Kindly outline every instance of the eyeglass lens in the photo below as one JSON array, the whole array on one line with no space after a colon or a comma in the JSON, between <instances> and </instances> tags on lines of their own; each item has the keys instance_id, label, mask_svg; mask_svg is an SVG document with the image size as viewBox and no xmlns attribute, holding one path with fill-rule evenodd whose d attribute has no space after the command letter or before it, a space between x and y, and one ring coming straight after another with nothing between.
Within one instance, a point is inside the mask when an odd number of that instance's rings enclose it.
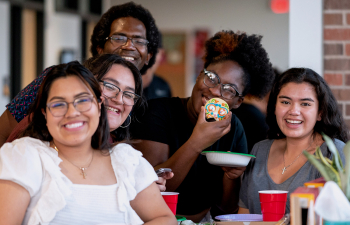
<instances>
[{"instance_id":1,"label":"eyeglass lens","mask_svg":"<svg viewBox=\"0 0 350 225\"><path fill-rule=\"evenodd\" d=\"M62 116L66 114L68 110L68 104L70 103L63 101L59 101L61 102L54 102L47 104L48 107L52 115L58 117L58 116ZM88 111L91 107L92 105L93 97L84 97L76 99L75 98L74 102L71 102L77 111L82 112Z\"/></svg>"},{"instance_id":2,"label":"eyeglass lens","mask_svg":"<svg viewBox=\"0 0 350 225\"><path fill-rule=\"evenodd\" d=\"M121 91L120 88L112 84L110 84L107 82L103 82L103 94L109 98L113 98L117 96ZM124 91L122 96L123 102L126 105L134 105L136 101L139 98L134 93L126 91Z\"/></svg>"},{"instance_id":3,"label":"eyeglass lens","mask_svg":"<svg viewBox=\"0 0 350 225\"><path fill-rule=\"evenodd\" d=\"M230 85L228 84L221 84L217 75L209 71L204 70L204 84L209 87L212 88L216 87L219 83L220 85L221 96L227 99L231 99L240 94Z\"/></svg>"},{"instance_id":4,"label":"eyeglass lens","mask_svg":"<svg viewBox=\"0 0 350 225\"><path fill-rule=\"evenodd\" d=\"M130 39L133 45L136 47L142 48L147 46L148 42L146 39L142 38L134 37L135 38L130 38L126 36L122 35L114 35L110 37L109 37L112 43L118 45L123 45L127 43L128 39Z\"/></svg>"}]
</instances>

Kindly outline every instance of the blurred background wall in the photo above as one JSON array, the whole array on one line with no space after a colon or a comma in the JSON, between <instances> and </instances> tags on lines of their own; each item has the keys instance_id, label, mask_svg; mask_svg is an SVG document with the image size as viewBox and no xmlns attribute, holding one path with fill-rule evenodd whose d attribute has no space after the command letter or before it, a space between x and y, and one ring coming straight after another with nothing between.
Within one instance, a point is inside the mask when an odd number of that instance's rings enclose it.
<instances>
[{"instance_id":1,"label":"blurred background wall","mask_svg":"<svg viewBox=\"0 0 350 225\"><path fill-rule=\"evenodd\" d=\"M174 1L170 0L135 0L134 2L142 4L145 7L152 13L160 30L165 31L170 30L179 30L194 31L197 29L208 29L211 36L218 31L230 29L236 31L244 31L250 34L258 34L263 36L262 43L268 52L272 62L282 70L288 68L289 18L289 14L276 14L272 12L268 0L222 0L218 1L206 0L178 0ZM111 5L125 3L125 0L111 0Z\"/></svg>"},{"instance_id":2,"label":"blurred background wall","mask_svg":"<svg viewBox=\"0 0 350 225\"><path fill-rule=\"evenodd\" d=\"M10 42L9 36L10 18L9 20L10 14L10 6L8 2L4 2L0 1L0 31L1 29L0 36L0 50L1 48L0 55L0 111L3 112L5 108L5 105L8 103L9 99L10 92L9 87L9 78L10 68L9 64L10 62L10 58L9 54L10 51L9 46L10 48L9 40Z\"/></svg>"}]
</instances>

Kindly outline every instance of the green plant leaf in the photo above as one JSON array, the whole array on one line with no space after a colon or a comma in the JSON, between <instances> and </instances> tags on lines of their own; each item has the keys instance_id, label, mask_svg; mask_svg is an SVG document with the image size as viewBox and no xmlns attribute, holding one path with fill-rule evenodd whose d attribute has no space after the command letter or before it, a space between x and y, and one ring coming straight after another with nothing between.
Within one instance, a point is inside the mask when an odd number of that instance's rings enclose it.
<instances>
[{"instance_id":1,"label":"green plant leaf","mask_svg":"<svg viewBox=\"0 0 350 225\"><path fill-rule=\"evenodd\" d=\"M350 141L348 141L343 149L343 151L345 156L344 175L342 178L342 183L344 187L343 191L346 196L350 202Z\"/></svg>"},{"instance_id":2,"label":"green plant leaf","mask_svg":"<svg viewBox=\"0 0 350 225\"><path fill-rule=\"evenodd\" d=\"M329 159L323 156L322 152L319 146L316 150L316 153L319 159L324 165L328 167L333 168L331 164L332 164L332 161Z\"/></svg>"},{"instance_id":3,"label":"green plant leaf","mask_svg":"<svg viewBox=\"0 0 350 225\"><path fill-rule=\"evenodd\" d=\"M328 181L333 181L339 185L341 188L340 177L337 171L329 164L328 164L325 159L324 161L316 159L316 157L306 151L303 151L303 153L310 162L311 164L315 166L327 182ZM315 152L320 151L319 147ZM323 159L325 158L322 155Z\"/></svg>"},{"instance_id":4,"label":"green plant leaf","mask_svg":"<svg viewBox=\"0 0 350 225\"><path fill-rule=\"evenodd\" d=\"M323 132L322 134L323 138L325 141L327 145L329 150L332 152L333 156L334 159L335 157L335 163L338 171L343 171L343 169L342 162L341 162L338 150L337 150L335 145L331 138L326 135Z\"/></svg>"},{"instance_id":5,"label":"green plant leaf","mask_svg":"<svg viewBox=\"0 0 350 225\"><path fill-rule=\"evenodd\" d=\"M335 157L333 157L332 160L331 160L327 158L326 159L329 163L330 161L331 166L335 169L338 170L337 165L336 167Z\"/></svg>"},{"instance_id":6,"label":"green plant leaf","mask_svg":"<svg viewBox=\"0 0 350 225\"><path fill-rule=\"evenodd\" d=\"M333 168L337 169L335 165L335 161L334 163L334 167L333 165L333 161L326 157L324 158L327 162L327 163L333 166Z\"/></svg>"}]
</instances>

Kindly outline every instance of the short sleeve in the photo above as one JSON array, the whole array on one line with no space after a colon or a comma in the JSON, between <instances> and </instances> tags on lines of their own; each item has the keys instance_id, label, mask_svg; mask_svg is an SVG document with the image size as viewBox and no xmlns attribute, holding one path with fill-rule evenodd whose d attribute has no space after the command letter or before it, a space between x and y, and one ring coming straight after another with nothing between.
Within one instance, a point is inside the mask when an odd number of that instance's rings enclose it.
<instances>
[{"instance_id":1,"label":"short sleeve","mask_svg":"<svg viewBox=\"0 0 350 225\"><path fill-rule=\"evenodd\" d=\"M135 182L136 180L135 188L137 193L141 192L143 190L153 183L154 182L158 180L158 177L155 172L153 167L151 165L145 158L141 157L139 163L139 164L135 171Z\"/></svg>"},{"instance_id":2,"label":"short sleeve","mask_svg":"<svg viewBox=\"0 0 350 225\"><path fill-rule=\"evenodd\" d=\"M142 153L140 151L136 150L129 144L122 143L117 145L112 148L111 155L112 165L115 173L120 186L125 186L125 190L130 194L129 200L132 200L136 195L138 193L150 185L155 181L159 179L158 178L152 166L147 160L142 157Z\"/></svg>"},{"instance_id":3,"label":"short sleeve","mask_svg":"<svg viewBox=\"0 0 350 225\"><path fill-rule=\"evenodd\" d=\"M43 171L42 166L41 159L38 152L33 145L27 143L27 138L22 138L13 142L4 144L0 150L0 180L8 180L18 184L26 189L29 193L31 197L40 189L43 175Z\"/></svg>"},{"instance_id":4,"label":"short sleeve","mask_svg":"<svg viewBox=\"0 0 350 225\"><path fill-rule=\"evenodd\" d=\"M46 76L48 72L53 68L49 67L44 70L40 76L39 76L22 90L23 91L20 91L10 103L6 105L6 107L10 112L17 122L20 122L28 113L29 107L31 104L35 99L38 91L43 80Z\"/></svg>"}]
</instances>

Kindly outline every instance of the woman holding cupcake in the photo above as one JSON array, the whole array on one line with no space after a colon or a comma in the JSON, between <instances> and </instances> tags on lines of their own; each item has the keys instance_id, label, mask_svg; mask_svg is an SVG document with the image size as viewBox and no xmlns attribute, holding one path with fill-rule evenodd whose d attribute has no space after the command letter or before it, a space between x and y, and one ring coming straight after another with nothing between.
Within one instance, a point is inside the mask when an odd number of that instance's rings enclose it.
<instances>
[{"instance_id":1,"label":"woman holding cupcake","mask_svg":"<svg viewBox=\"0 0 350 225\"><path fill-rule=\"evenodd\" d=\"M239 107L247 93L257 97L264 96L272 85L274 74L267 54L261 43L261 36L238 33L231 31L223 31L217 33L205 43L206 53L204 57L204 68L197 78L196 83L189 98L166 98L150 100L148 109L140 122L131 124L131 130L134 138L141 140L134 144L135 148L141 150L145 158L156 168L167 167L172 169L175 176L167 182L167 190L180 192L177 209L177 213L183 215L187 218L197 222L201 221L210 210L222 213L232 213L238 210L238 195L240 187L240 176L246 168L219 167L209 164L205 156L201 155L203 150L222 151L229 151L243 153L247 153L247 145L243 127L238 118L231 111L220 121L210 122L206 121L204 107L207 101L213 98L218 98L223 100L227 103L229 110Z\"/></svg>"}]
</instances>

